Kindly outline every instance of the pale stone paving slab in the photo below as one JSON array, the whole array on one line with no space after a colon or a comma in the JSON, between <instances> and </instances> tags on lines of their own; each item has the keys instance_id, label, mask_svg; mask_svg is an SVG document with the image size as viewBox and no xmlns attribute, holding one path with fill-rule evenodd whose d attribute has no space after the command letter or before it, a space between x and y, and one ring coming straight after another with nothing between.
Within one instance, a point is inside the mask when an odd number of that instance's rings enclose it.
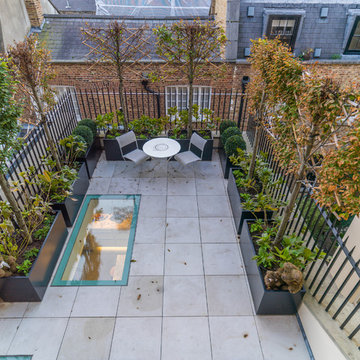
<instances>
[{"instance_id":1,"label":"pale stone paving slab","mask_svg":"<svg viewBox=\"0 0 360 360\"><path fill-rule=\"evenodd\" d=\"M116 316L118 302L121 288L117 286L101 286L101 291L99 291L99 287L94 286L88 287L80 286L75 300L71 314L72 317L111 317Z\"/></svg>"},{"instance_id":2,"label":"pale stone paving slab","mask_svg":"<svg viewBox=\"0 0 360 360\"><path fill-rule=\"evenodd\" d=\"M254 319L253 316L228 316L226 317L210 317L210 326L211 340L213 356L213 360L229 360L233 359L240 360L263 360L263 357ZM278 358L275 356L274 360Z\"/></svg>"},{"instance_id":3,"label":"pale stone paving slab","mask_svg":"<svg viewBox=\"0 0 360 360\"><path fill-rule=\"evenodd\" d=\"M117 318L115 328L110 357L110 360L129 360L160 359L161 339L161 317L149 317L147 318Z\"/></svg>"},{"instance_id":4,"label":"pale stone paving slab","mask_svg":"<svg viewBox=\"0 0 360 360\"><path fill-rule=\"evenodd\" d=\"M200 218L201 240L202 243L232 243L237 242L237 235L235 232L233 224L233 218Z\"/></svg>"},{"instance_id":5,"label":"pale stone paving slab","mask_svg":"<svg viewBox=\"0 0 360 360\"><path fill-rule=\"evenodd\" d=\"M147 316L162 316L163 291L164 293L163 284L163 276L130 276L127 286L122 287L121 292L120 299L118 307L117 316L138 316L142 317Z\"/></svg>"},{"instance_id":6,"label":"pale stone paving slab","mask_svg":"<svg viewBox=\"0 0 360 360\"><path fill-rule=\"evenodd\" d=\"M200 237L199 222L198 218L172 218L168 217L166 220L166 244L173 243L200 243Z\"/></svg>"},{"instance_id":7,"label":"pale stone paving slab","mask_svg":"<svg viewBox=\"0 0 360 360\"><path fill-rule=\"evenodd\" d=\"M29 303L26 311L23 317L69 317L71 312L72 307L77 293L78 287L49 287L47 290L43 299L41 302Z\"/></svg>"},{"instance_id":8,"label":"pale stone paving slab","mask_svg":"<svg viewBox=\"0 0 360 360\"><path fill-rule=\"evenodd\" d=\"M207 310L205 289L204 276L165 276L164 281L164 295L163 316L207 316Z\"/></svg>"},{"instance_id":9,"label":"pale stone paving slab","mask_svg":"<svg viewBox=\"0 0 360 360\"><path fill-rule=\"evenodd\" d=\"M82 360L91 360L108 359L111 345L113 331L115 323L115 318L72 318L69 321L59 353L57 360L67 360L71 359ZM47 359L55 359L54 357L50 357Z\"/></svg>"},{"instance_id":10,"label":"pale stone paving slab","mask_svg":"<svg viewBox=\"0 0 360 360\"><path fill-rule=\"evenodd\" d=\"M135 244L133 249L132 262L130 268L130 275L163 275L164 257L164 244Z\"/></svg>"},{"instance_id":11,"label":"pale stone paving slab","mask_svg":"<svg viewBox=\"0 0 360 360\"><path fill-rule=\"evenodd\" d=\"M167 194L170 195L196 195L196 192L195 179L191 178L168 178L168 190Z\"/></svg>"},{"instance_id":12,"label":"pale stone paving slab","mask_svg":"<svg viewBox=\"0 0 360 360\"><path fill-rule=\"evenodd\" d=\"M197 203L196 196L172 196L170 194L167 198L167 217L198 217L198 208Z\"/></svg>"},{"instance_id":13,"label":"pale stone paving slab","mask_svg":"<svg viewBox=\"0 0 360 360\"><path fill-rule=\"evenodd\" d=\"M136 244L143 243L154 244L158 243L163 244L165 241L165 218L155 218L141 217L138 219L136 231L135 240Z\"/></svg>"},{"instance_id":14,"label":"pale stone paving slab","mask_svg":"<svg viewBox=\"0 0 360 360\"><path fill-rule=\"evenodd\" d=\"M0 332L1 336L0 347L0 354L6 354L13 339L16 333L22 319L18 318L14 319L0 319Z\"/></svg>"},{"instance_id":15,"label":"pale stone paving slab","mask_svg":"<svg viewBox=\"0 0 360 360\"><path fill-rule=\"evenodd\" d=\"M166 244L165 251L165 275L203 275L204 273L203 267L201 245L199 244Z\"/></svg>"},{"instance_id":16,"label":"pale stone paving slab","mask_svg":"<svg viewBox=\"0 0 360 360\"><path fill-rule=\"evenodd\" d=\"M32 359L37 360L43 360L56 359L67 323L68 319L66 318L26 318L28 319L23 319L12 342L7 355L29 354L33 355Z\"/></svg>"},{"instance_id":17,"label":"pale stone paving slab","mask_svg":"<svg viewBox=\"0 0 360 360\"><path fill-rule=\"evenodd\" d=\"M162 360L211 360L212 358L209 332L208 319L205 317L164 317L163 324L162 351Z\"/></svg>"}]
</instances>

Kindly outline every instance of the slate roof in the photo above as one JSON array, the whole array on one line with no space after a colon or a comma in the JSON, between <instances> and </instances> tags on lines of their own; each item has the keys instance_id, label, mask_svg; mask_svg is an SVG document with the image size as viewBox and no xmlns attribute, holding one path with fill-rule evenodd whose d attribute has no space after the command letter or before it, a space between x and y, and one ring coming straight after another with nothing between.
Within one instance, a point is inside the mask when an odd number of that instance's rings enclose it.
<instances>
[{"instance_id":1,"label":"slate roof","mask_svg":"<svg viewBox=\"0 0 360 360\"><path fill-rule=\"evenodd\" d=\"M69 61L74 62L82 62L87 60L86 56L89 52L89 48L82 43L83 38L80 30L87 23L91 26L103 26L113 20L124 21L131 28L136 28L146 23L149 27L148 31L150 36L152 36L152 29L162 24L175 22L179 21L179 18L165 18L160 19L148 18L120 18L105 16L89 16L59 15L45 15L45 23L40 34L40 39L44 41L47 48L51 51L52 59L55 62ZM150 40L150 55L153 60L158 58L154 49L155 40ZM201 20L208 20L209 16Z\"/></svg>"}]
</instances>

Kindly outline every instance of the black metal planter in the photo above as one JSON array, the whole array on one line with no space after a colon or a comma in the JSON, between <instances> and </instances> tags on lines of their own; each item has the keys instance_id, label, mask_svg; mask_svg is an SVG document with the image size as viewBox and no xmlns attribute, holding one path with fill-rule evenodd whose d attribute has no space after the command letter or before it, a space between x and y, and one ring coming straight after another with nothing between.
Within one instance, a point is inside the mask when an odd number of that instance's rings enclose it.
<instances>
[{"instance_id":1,"label":"black metal planter","mask_svg":"<svg viewBox=\"0 0 360 360\"><path fill-rule=\"evenodd\" d=\"M80 168L78 173L78 177L73 184L73 188L72 195L66 198L64 202L62 203L53 204L52 207L54 210L58 210L62 212L65 222L68 227L72 226L76 217L85 195L88 189L89 185L89 180L87 171L85 163L83 163Z\"/></svg>"},{"instance_id":2,"label":"black metal planter","mask_svg":"<svg viewBox=\"0 0 360 360\"><path fill-rule=\"evenodd\" d=\"M241 204L241 200L240 195L238 190L233 172L233 168L229 173L228 183L227 190L232 211L237 232L239 234L241 233L244 220L264 219L264 212L262 211L258 212L254 212L254 213L244 209ZM266 211L267 219L271 219L273 212L271 211Z\"/></svg>"},{"instance_id":3,"label":"black metal planter","mask_svg":"<svg viewBox=\"0 0 360 360\"><path fill-rule=\"evenodd\" d=\"M225 179L228 179L230 171L230 169L240 169L239 167L232 165L229 158L226 154L223 148L219 148L219 154L220 162L224 176Z\"/></svg>"},{"instance_id":4,"label":"black metal planter","mask_svg":"<svg viewBox=\"0 0 360 360\"><path fill-rule=\"evenodd\" d=\"M85 164L85 165L87 173L89 180L92 176L102 152L101 146L101 142L99 137L96 137L91 146L88 148L86 153L84 157L78 158L77 161L86 163Z\"/></svg>"},{"instance_id":5,"label":"black metal planter","mask_svg":"<svg viewBox=\"0 0 360 360\"><path fill-rule=\"evenodd\" d=\"M61 212L58 212L47 236L34 263L28 276L16 276L4 278L0 278L0 297L3 301L10 302L30 302L41 301L44 295L53 271L67 236L68 232Z\"/></svg>"},{"instance_id":6,"label":"black metal planter","mask_svg":"<svg viewBox=\"0 0 360 360\"><path fill-rule=\"evenodd\" d=\"M282 290L267 290L264 285L263 276L255 260L251 260L256 254L249 228L248 222L246 219L243 224L240 239L240 246L249 283L255 309L256 315L286 315L295 314L302 301L302 299L305 294L305 290L303 289L296 294L291 294L290 292Z\"/></svg>"}]
</instances>

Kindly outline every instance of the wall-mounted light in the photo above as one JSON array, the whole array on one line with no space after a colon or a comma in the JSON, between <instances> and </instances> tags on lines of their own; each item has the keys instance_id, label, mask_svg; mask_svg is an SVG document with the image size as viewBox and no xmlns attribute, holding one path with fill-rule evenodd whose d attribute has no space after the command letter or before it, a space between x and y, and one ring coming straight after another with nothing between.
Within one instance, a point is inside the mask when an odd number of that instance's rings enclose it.
<instances>
[{"instance_id":1,"label":"wall-mounted light","mask_svg":"<svg viewBox=\"0 0 360 360\"><path fill-rule=\"evenodd\" d=\"M247 9L247 16L250 17L254 17L255 13L255 7L250 7L250 5Z\"/></svg>"},{"instance_id":2,"label":"wall-mounted light","mask_svg":"<svg viewBox=\"0 0 360 360\"><path fill-rule=\"evenodd\" d=\"M321 8L320 14L320 18L327 18L328 16L328 10L330 10L326 7L322 7L324 8Z\"/></svg>"}]
</instances>

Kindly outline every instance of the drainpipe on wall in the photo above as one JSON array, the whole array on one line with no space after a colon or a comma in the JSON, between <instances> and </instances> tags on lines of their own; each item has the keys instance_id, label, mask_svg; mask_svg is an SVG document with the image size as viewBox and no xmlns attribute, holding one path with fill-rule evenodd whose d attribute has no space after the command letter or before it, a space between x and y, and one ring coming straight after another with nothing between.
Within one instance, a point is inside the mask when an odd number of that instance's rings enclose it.
<instances>
[{"instance_id":1,"label":"drainpipe on wall","mask_svg":"<svg viewBox=\"0 0 360 360\"><path fill-rule=\"evenodd\" d=\"M158 118L160 118L160 94L152 90L148 87L149 83L149 80L145 79L143 79L141 83L146 91L155 95L157 100L157 108Z\"/></svg>"}]
</instances>

